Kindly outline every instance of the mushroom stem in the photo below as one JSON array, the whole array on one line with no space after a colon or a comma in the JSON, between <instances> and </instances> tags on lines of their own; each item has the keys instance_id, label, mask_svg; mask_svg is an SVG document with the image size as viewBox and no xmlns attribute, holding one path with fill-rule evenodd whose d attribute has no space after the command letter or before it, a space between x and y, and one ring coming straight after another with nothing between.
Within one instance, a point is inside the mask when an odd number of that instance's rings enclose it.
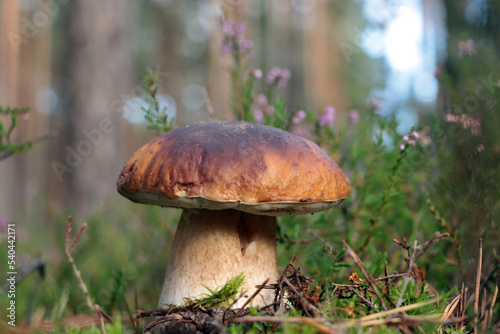
<instances>
[{"instance_id":1,"label":"mushroom stem","mask_svg":"<svg viewBox=\"0 0 500 334\"><path fill-rule=\"evenodd\" d=\"M278 278L276 256L276 218L269 216L261 216L233 210L184 209L174 239L164 283L159 302L159 308L169 304L180 305L184 304L184 298L198 298L209 292L204 286L212 289L224 285L227 280L244 272L246 279L243 287L249 297L256 289L256 285L263 283L268 277L273 284ZM252 306L263 306L272 303L273 297L273 291L264 289L252 302ZM235 306L241 306L247 299L242 297Z\"/></svg>"}]
</instances>

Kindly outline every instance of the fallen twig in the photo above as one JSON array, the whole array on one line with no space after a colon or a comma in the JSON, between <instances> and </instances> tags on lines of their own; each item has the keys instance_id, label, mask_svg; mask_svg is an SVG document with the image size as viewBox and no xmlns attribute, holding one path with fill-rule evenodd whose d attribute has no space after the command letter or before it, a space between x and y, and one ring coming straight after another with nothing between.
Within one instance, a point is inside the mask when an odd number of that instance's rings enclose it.
<instances>
[{"instance_id":1,"label":"fallen twig","mask_svg":"<svg viewBox=\"0 0 500 334\"><path fill-rule=\"evenodd\" d=\"M359 319L364 321L367 320L375 319L392 315L400 313L404 313L404 312L422 307L428 305L433 304L437 302L437 298L428 301L407 305L400 307L381 312L368 315L365 316Z\"/></svg>"},{"instance_id":2,"label":"fallen twig","mask_svg":"<svg viewBox=\"0 0 500 334\"><path fill-rule=\"evenodd\" d=\"M363 264L361 260L358 256L347 243L344 239L342 242L343 246L346 250L367 280L375 294L379 299L384 310L387 312L388 308L384 300L377 287L374 283L373 279L370 274L366 268Z\"/></svg>"},{"instance_id":3,"label":"fallen twig","mask_svg":"<svg viewBox=\"0 0 500 334\"><path fill-rule=\"evenodd\" d=\"M252 295L234 315L229 319L227 321L228 322L239 315L245 308L264 288L269 280L271 279L267 278L258 288ZM227 322L224 319L225 319L225 317L226 313L225 312L223 318L223 323Z\"/></svg>"},{"instance_id":4,"label":"fallen twig","mask_svg":"<svg viewBox=\"0 0 500 334\"><path fill-rule=\"evenodd\" d=\"M297 317L291 317L269 316L246 316L244 317L236 318L231 321L233 323L249 323L260 322L279 323L277 324L286 323L294 323L292 324L303 323L312 326L317 329L322 333L334 334L335 332L334 330L320 323L327 320L324 318L319 318Z\"/></svg>"},{"instance_id":5,"label":"fallen twig","mask_svg":"<svg viewBox=\"0 0 500 334\"><path fill-rule=\"evenodd\" d=\"M182 321L184 320L182 316L178 314L170 314L157 319L156 319L149 324L148 325L147 327L143 329L143 332L145 332L159 324L169 321L177 320L178 321Z\"/></svg>"},{"instance_id":6,"label":"fallen twig","mask_svg":"<svg viewBox=\"0 0 500 334\"><path fill-rule=\"evenodd\" d=\"M349 291L355 294L366 304L376 312L378 313L379 311L377 305L367 299L362 295L354 289L352 288L348 288Z\"/></svg>"},{"instance_id":7,"label":"fallen twig","mask_svg":"<svg viewBox=\"0 0 500 334\"><path fill-rule=\"evenodd\" d=\"M493 309L496 302L497 297L498 293L498 285L496 285L495 288L494 293L491 300L489 310L489 318L488 327L489 325L490 327L493 316Z\"/></svg>"},{"instance_id":8,"label":"fallen twig","mask_svg":"<svg viewBox=\"0 0 500 334\"><path fill-rule=\"evenodd\" d=\"M413 326L425 323L432 323L446 325L454 324L464 320L460 318L443 320L438 319L436 315L429 315L415 316L403 315L400 317L394 317L382 319L377 319L363 320L363 318L355 320L350 320L344 323L341 323L342 327L346 328L359 327L377 326L386 325L398 325Z\"/></svg>"},{"instance_id":9,"label":"fallen twig","mask_svg":"<svg viewBox=\"0 0 500 334\"><path fill-rule=\"evenodd\" d=\"M316 314L322 314L322 312L318 309L303 296L289 281L286 277L283 277L283 281L300 299L300 301L302 305L303 310L309 315L310 315L309 310L313 310Z\"/></svg>"}]
</instances>

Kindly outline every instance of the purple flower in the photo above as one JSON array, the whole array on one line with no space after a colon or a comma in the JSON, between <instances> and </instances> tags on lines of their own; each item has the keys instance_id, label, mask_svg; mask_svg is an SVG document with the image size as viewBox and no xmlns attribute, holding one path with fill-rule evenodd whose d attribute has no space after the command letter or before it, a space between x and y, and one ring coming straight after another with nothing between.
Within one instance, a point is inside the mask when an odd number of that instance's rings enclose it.
<instances>
[{"instance_id":1,"label":"purple flower","mask_svg":"<svg viewBox=\"0 0 500 334\"><path fill-rule=\"evenodd\" d=\"M267 76L266 81L269 85L276 84L281 87L285 87L288 83L289 80L291 76L291 72L287 69L282 69L275 67L269 71Z\"/></svg>"},{"instance_id":2,"label":"purple flower","mask_svg":"<svg viewBox=\"0 0 500 334\"><path fill-rule=\"evenodd\" d=\"M246 23L244 22L240 22L234 26L234 34L238 36L242 36L244 33L246 29Z\"/></svg>"},{"instance_id":3,"label":"purple flower","mask_svg":"<svg viewBox=\"0 0 500 334\"><path fill-rule=\"evenodd\" d=\"M365 103L367 107L374 110L375 111L382 109L383 105L383 99L376 97L370 96L372 97L368 97Z\"/></svg>"},{"instance_id":4,"label":"purple flower","mask_svg":"<svg viewBox=\"0 0 500 334\"><path fill-rule=\"evenodd\" d=\"M299 110L293 118L292 121L292 123L297 125L301 123L305 118L306 117L306 113L302 110Z\"/></svg>"},{"instance_id":5,"label":"purple flower","mask_svg":"<svg viewBox=\"0 0 500 334\"><path fill-rule=\"evenodd\" d=\"M286 87L290 78L291 78L291 72L287 69L283 69L281 73L281 76L279 80L278 85L281 87Z\"/></svg>"},{"instance_id":6,"label":"purple flower","mask_svg":"<svg viewBox=\"0 0 500 334\"><path fill-rule=\"evenodd\" d=\"M222 54L227 55L231 54L232 50L231 44L229 40L228 39L224 39L221 45L221 47L220 49Z\"/></svg>"},{"instance_id":7,"label":"purple flower","mask_svg":"<svg viewBox=\"0 0 500 334\"><path fill-rule=\"evenodd\" d=\"M448 122L460 124L464 129L468 129L473 135L479 135L481 132L481 124L479 120L468 116L464 114L455 115L453 114L446 114L445 119Z\"/></svg>"},{"instance_id":8,"label":"purple flower","mask_svg":"<svg viewBox=\"0 0 500 334\"><path fill-rule=\"evenodd\" d=\"M249 75L253 77L255 79L261 79L263 75L262 71L259 69L253 69L249 71Z\"/></svg>"},{"instance_id":9,"label":"purple flower","mask_svg":"<svg viewBox=\"0 0 500 334\"><path fill-rule=\"evenodd\" d=\"M413 146L415 146L417 143L417 139L421 138L417 131L413 131L408 135L406 135L402 138L404 142L405 143L400 145L400 149L403 150L406 146L407 144Z\"/></svg>"},{"instance_id":10,"label":"purple flower","mask_svg":"<svg viewBox=\"0 0 500 334\"><path fill-rule=\"evenodd\" d=\"M235 33L235 24L233 20L222 20L221 23L221 29L224 34L229 35L234 35Z\"/></svg>"},{"instance_id":11,"label":"purple flower","mask_svg":"<svg viewBox=\"0 0 500 334\"><path fill-rule=\"evenodd\" d=\"M221 50L223 54L229 54L232 52L240 53L244 56L249 57L253 56L252 47L253 49L253 41L245 39L244 34L247 25L243 22L236 23L232 20L221 20L221 29L223 33L223 41L221 46Z\"/></svg>"},{"instance_id":12,"label":"purple flower","mask_svg":"<svg viewBox=\"0 0 500 334\"><path fill-rule=\"evenodd\" d=\"M324 113L319 116L318 119L319 124L321 127L328 126L332 126L334 122L335 116L335 108L334 108L331 106L326 106L325 109Z\"/></svg>"},{"instance_id":13,"label":"purple flower","mask_svg":"<svg viewBox=\"0 0 500 334\"><path fill-rule=\"evenodd\" d=\"M264 94L260 94L256 97L255 102L261 106L263 106L267 104L267 98Z\"/></svg>"},{"instance_id":14,"label":"purple flower","mask_svg":"<svg viewBox=\"0 0 500 334\"><path fill-rule=\"evenodd\" d=\"M356 124L359 120L359 112L356 110L354 109L349 112L349 122L352 124Z\"/></svg>"},{"instance_id":15,"label":"purple flower","mask_svg":"<svg viewBox=\"0 0 500 334\"><path fill-rule=\"evenodd\" d=\"M260 124L263 123L264 117L263 119L264 113L264 111L267 115L271 115L274 113L275 109L273 106L268 104L267 97L263 94L259 94L255 99L251 106L252 111L253 110L254 114L254 118L256 122Z\"/></svg>"},{"instance_id":16,"label":"purple flower","mask_svg":"<svg viewBox=\"0 0 500 334\"><path fill-rule=\"evenodd\" d=\"M457 122L458 118L458 117L452 114L448 113L447 115L446 113L445 120L448 122Z\"/></svg>"},{"instance_id":17,"label":"purple flower","mask_svg":"<svg viewBox=\"0 0 500 334\"><path fill-rule=\"evenodd\" d=\"M252 49L253 47L253 41L244 39L240 39L239 42L239 47L241 51L248 51Z\"/></svg>"},{"instance_id":18,"label":"purple flower","mask_svg":"<svg viewBox=\"0 0 500 334\"><path fill-rule=\"evenodd\" d=\"M264 119L262 110L258 109L253 109L253 115L254 121L258 124L262 124L264 123Z\"/></svg>"},{"instance_id":19,"label":"purple flower","mask_svg":"<svg viewBox=\"0 0 500 334\"><path fill-rule=\"evenodd\" d=\"M468 41L460 41L458 44L459 49L458 54L458 55L461 59L464 55L469 56L475 53L475 48L474 41L471 39L466 40Z\"/></svg>"}]
</instances>

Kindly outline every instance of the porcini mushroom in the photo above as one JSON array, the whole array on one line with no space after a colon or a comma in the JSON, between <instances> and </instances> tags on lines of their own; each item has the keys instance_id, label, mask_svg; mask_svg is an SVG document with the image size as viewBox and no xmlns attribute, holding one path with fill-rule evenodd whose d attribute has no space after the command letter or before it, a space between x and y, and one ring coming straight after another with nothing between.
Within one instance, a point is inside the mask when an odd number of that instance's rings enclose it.
<instances>
[{"instance_id":1,"label":"porcini mushroom","mask_svg":"<svg viewBox=\"0 0 500 334\"><path fill-rule=\"evenodd\" d=\"M246 277L244 288L250 296L267 277L274 283L278 277L276 258L276 217L317 212L327 209L344 200L350 193L350 183L333 159L313 142L277 128L237 121L200 123L175 129L156 137L137 151L123 168L118 180L118 192L135 202L183 208L171 250L165 279L159 302L160 307L170 304L182 305L186 297L193 298L208 293L205 287L214 288L222 285L230 278L244 272ZM274 293L270 290L264 290L251 303L255 306L263 306L272 302Z\"/></svg>"}]
</instances>

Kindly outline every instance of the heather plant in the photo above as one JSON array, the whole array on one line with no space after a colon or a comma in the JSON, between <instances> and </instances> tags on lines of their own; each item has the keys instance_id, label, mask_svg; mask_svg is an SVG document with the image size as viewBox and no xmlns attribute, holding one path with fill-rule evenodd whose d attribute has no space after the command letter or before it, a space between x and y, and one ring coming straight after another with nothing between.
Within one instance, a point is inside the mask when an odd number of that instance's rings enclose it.
<instances>
[{"instance_id":1,"label":"heather plant","mask_svg":"<svg viewBox=\"0 0 500 334\"><path fill-rule=\"evenodd\" d=\"M434 116L425 118L407 133L399 133L397 119L379 115L380 101L368 100L364 108L340 110L333 105L305 106L288 106L282 96L293 73L278 66L266 72L252 67L252 42L245 38L245 24L223 20L221 26L224 36L221 51L234 61L230 68L232 92L231 104L236 119L282 128L318 143L345 171L351 182L352 194L339 206L315 215L283 217L278 227L277 256L281 275L277 283L265 287L276 290L276 305L263 310L251 308L236 315L223 314L219 320L220 329L229 333L352 333L365 332L388 333L456 333L494 331L499 322L500 306L496 301L498 294L498 231L499 137L498 70L491 59L481 68L470 65L481 52L467 39L453 48L456 56L439 74L442 103ZM18 311L25 323L40 324L42 318L50 322L54 332L107 333L138 332L157 316L192 324L198 318L183 318L177 314L154 313L168 255L168 238L172 241L179 213L148 206L124 207L110 198L103 200L104 211L87 216L88 227L71 254L81 273L81 280L76 279L72 267L64 262L34 272L19 284ZM157 104L157 74L150 70L142 79L151 105L143 110L151 128L161 133L174 126ZM238 295L242 277L235 277L228 285L207 290L207 297L196 302L196 312L212 313L217 305L227 307ZM88 297L100 307L105 321L91 327L66 325L68 321L89 313ZM64 249L65 231L36 226L30 234L57 243L56 255ZM47 202L49 221L65 223L68 213ZM21 255L44 251L33 241L18 245ZM155 316L145 321L135 311ZM81 291L82 279L87 287L88 296ZM479 236L484 236L484 245L477 246ZM6 328L0 321L0 331Z\"/></svg>"},{"instance_id":2,"label":"heather plant","mask_svg":"<svg viewBox=\"0 0 500 334\"><path fill-rule=\"evenodd\" d=\"M34 145L34 144L53 137L56 133L52 133L44 135L35 139L19 143L14 143L11 137L13 132L19 124L18 124L20 116L26 116L29 111L29 108L23 107L18 108L18 107L13 108L0 106L0 116L2 116L10 118L10 124L4 123L0 118L0 161L6 159L14 154L29 151Z\"/></svg>"},{"instance_id":3,"label":"heather plant","mask_svg":"<svg viewBox=\"0 0 500 334\"><path fill-rule=\"evenodd\" d=\"M148 122L148 128L156 130L156 133L159 134L168 131L174 127L175 118L169 119L168 118L166 107L160 108L159 102L157 98L157 91L159 83L159 73L149 68L142 78L142 86L148 97L146 100L148 107L140 107L145 114L145 118Z\"/></svg>"},{"instance_id":4,"label":"heather plant","mask_svg":"<svg viewBox=\"0 0 500 334\"><path fill-rule=\"evenodd\" d=\"M435 118L431 134L436 160L436 169L440 171L435 181L436 187L430 196L435 203L437 209L445 218L446 224L453 225L467 253L476 246L474 241L480 236L484 236L489 246L493 246L500 235L499 218L500 189L498 185L500 181L500 167L498 163L500 155L499 143L500 117L499 85L500 73L497 66L498 56L493 56L488 48L475 49L473 40L469 38L449 47L451 52L450 60L446 67L442 67L437 74L443 88L442 96L443 108ZM480 66L473 66L480 59L488 59ZM490 257L488 262L492 261L498 265L498 261ZM469 266L468 271L474 270ZM464 236L475 236L470 238Z\"/></svg>"},{"instance_id":5,"label":"heather plant","mask_svg":"<svg viewBox=\"0 0 500 334\"><path fill-rule=\"evenodd\" d=\"M32 148L34 143L31 141L20 143L13 143L11 137L13 130L17 127L18 123L18 117L25 114L30 110L27 108L8 108L0 107L0 114L5 116L10 117L10 125L7 125L0 121L0 160L3 160L12 155L16 153L23 152L27 151Z\"/></svg>"}]
</instances>

